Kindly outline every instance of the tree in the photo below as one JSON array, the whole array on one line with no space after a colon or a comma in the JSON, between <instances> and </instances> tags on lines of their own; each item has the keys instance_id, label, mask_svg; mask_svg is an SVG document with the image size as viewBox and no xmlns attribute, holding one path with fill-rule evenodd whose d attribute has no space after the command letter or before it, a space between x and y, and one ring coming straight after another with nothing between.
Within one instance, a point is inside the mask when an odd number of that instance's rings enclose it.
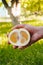
<instances>
[{"instance_id":1,"label":"tree","mask_svg":"<svg viewBox=\"0 0 43 65\"><path fill-rule=\"evenodd\" d=\"M18 20L19 16L17 16L15 17L12 13L11 8L12 10L13 4L17 3L16 4L16 8L18 6L19 2L19 0L11 0L11 5L10 7L6 0L2 0L2 2L7 10L9 15L10 15L10 17L13 23L13 25L16 25L20 23ZM8 1L9 1L10 0L8 0ZM14 13L15 13L15 12L14 11Z\"/></svg>"}]
</instances>

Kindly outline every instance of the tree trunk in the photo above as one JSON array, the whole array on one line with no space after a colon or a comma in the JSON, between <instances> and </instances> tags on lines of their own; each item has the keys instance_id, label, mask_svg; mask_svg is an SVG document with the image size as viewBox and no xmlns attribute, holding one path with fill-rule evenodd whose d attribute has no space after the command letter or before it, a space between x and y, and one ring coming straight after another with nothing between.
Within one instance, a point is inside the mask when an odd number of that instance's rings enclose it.
<instances>
[{"instance_id":1,"label":"tree trunk","mask_svg":"<svg viewBox=\"0 0 43 65\"><path fill-rule=\"evenodd\" d=\"M9 14L12 21L12 24L15 25L20 24L19 19L18 21L19 17L18 15L18 17L14 17L11 11L11 8L7 8L8 12L8 14Z\"/></svg>"},{"instance_id":2,"label":"tree trunk","mask_svg":"<svg viewBox=\"0 0 43 65\"><path fill-rule=\"evenodd\" d=\"M17 17L13 16L13 15L11 11L12 7L13 6L9 7L9 6L6 1L7 0L2 0L3 3L8 12L8 14L9 14L13 24L14 25L20 24L19 20L18 22L19 16L15 16ZM15 0L14 0L14 1L18 2ZM13 3L13 0L12 1ZM18 1L19 1L20 0L18 0Z\"/></svg>"}]
</instances>

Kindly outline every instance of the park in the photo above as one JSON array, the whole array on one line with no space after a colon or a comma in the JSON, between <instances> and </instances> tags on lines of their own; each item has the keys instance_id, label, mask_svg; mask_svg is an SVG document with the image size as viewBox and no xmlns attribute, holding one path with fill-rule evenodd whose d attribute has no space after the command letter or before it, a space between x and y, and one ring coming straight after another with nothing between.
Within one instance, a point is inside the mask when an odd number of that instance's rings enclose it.
<instances>
[{"instance_id":1,"label":"park","mask_svg":"<svg viewBox=\"0 0 43 65\"><path fill-rule=\"evenodd\" d=\"M20 23L20 25L22 21L22 24L26 24L34 26L38 27L36 26L43 26L43 0L35 0L37 1L33 0L20 0L21 10L20 8L21 12L20 16L17 16L18 17L14 16L13 17L13 13L12 15L10 9L11 11L11 6L10 4L9 6L10 2L11 1L12 5L14 4L12 3L16 1L17 0L12 0L12 1L10 0L4 0L0 0L0 65L43 65L43 39L41 39L36 42L30 46L22 50L17 48L18 49L14 49L12 45L10 44L8 44L8 40L7 33L11 31L9 30L14 26L19 23L18 20L19 17L20 17L20 21L19 19Z\"/></svg>"}]
</instances>

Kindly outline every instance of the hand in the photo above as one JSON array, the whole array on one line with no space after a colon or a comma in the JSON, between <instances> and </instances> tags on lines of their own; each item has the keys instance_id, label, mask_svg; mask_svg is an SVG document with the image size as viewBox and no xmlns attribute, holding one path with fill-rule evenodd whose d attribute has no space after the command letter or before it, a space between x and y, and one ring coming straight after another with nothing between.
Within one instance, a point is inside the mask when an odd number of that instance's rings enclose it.
<instances>
[{"instance_id":1,"label":"hand","mask_svg":"<svg viewBox=\"0 0 43 65\"><path fill-rule=\"evenodd\" d=\"M28 45L24 46L19 46L21 47L15 46L12 47L17 48L23 49L29 46L35 42L41 39L42 37L43 39L43 29L42 31L43 27L37 27L25 24L20 24L18 25L17 25L10 30L12 30L22 28L24 28L30 32L31 38L30 43Z\"/></svg>"}]
</instances>

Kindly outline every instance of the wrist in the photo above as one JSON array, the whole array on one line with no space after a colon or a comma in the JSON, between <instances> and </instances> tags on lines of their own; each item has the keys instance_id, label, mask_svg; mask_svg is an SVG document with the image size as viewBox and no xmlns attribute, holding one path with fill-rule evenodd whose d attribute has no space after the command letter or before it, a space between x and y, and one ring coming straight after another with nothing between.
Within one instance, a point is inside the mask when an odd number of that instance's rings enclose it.
<instances>
[{"instance_id":1,"label":"wrist","mask_svg":"<svg viewBox=\"0 0 43 65\"><path fill-rule=\"evenodd\" d=\"M43 31L41 31L41 36L43 40Z\"/></svg>"},{"instance_id":2,"label":"wrist","mask_svg":"<svg viewBox=\"0 0 43 65\"><path fill-rule=\"evenodd\" d=\"M42 34L42 39L43 37L43 32Z\"/></svg>"},{"instance_id":3,"label":"wrist","mask_svg":"<svg viewBox=\"0 0 43 65\"><path fill-rule=\"evenodd\" d=\"M38 28L37 26L37 29L40 33L42 39L43 37L43 26L39 26Z\"/></svg>"}]
</instances>

